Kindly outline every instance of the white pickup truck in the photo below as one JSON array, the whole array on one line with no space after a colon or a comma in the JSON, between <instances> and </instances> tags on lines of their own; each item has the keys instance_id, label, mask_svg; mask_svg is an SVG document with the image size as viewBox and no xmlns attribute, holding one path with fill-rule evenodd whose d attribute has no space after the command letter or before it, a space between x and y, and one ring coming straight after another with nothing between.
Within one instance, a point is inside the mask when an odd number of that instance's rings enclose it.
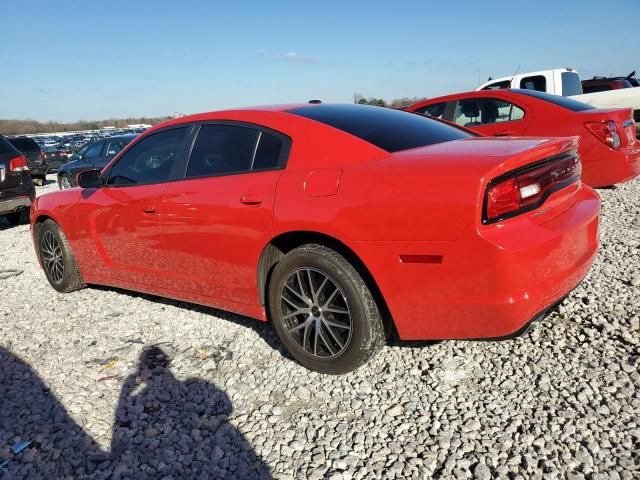
<instances>
[{"instance_id":1,"label":"white pickup truck","mask_svg":"<svg viewBox=\"0 0 640 480\"><path fill-rule=\"evenodd\" d=\"M518 74L508 77L492 79L479 86L476 90L488 90L509 88L524 89L531 89L573 98L598 108L627 108L631 107L634 111L634 119L637 125L640 124L640 87L618 89L584 94L582 88L581 80L577 71L569 68L558 68L554 69Z\"/></svg>"}]
</instances>

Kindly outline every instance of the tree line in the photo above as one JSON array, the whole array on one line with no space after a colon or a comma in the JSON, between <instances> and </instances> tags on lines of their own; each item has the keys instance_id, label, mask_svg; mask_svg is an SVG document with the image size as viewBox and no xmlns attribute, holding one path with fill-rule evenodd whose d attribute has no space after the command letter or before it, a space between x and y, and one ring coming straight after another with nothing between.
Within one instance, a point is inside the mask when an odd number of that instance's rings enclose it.
<instances>
[{"instance_id":1,"label":"tree line","mask_svg":"<svg viewBox=\"0 0 640 480\"><path fill-rule=\"evenodd\" d=\"M75 122L66 123L62 122L41 122L34 120L28 120L0 119L0 134L7 135L17 135L43 133L65 132L70 131L97 130L103 127L110 126L118 128L125 128L130 124L149 124L153 125L163 122L172 118L168 117L147 117L116 119L110 119L95 121L88 121L82 120Z\"/></svg>"},{"instance_id":2,"label":"tree line","mask_svg":"<svg viewBox=\"0 0 640 480\"><path fill-rule=\"evenodd\" d=\"M425 97L404 97L387 102L383 98L368 97L368 98L358 93L354 93L353 100L355 104L371 105L392 108L401 108L406 107L423 100L428 99Z\"/></svg>"}]
</instances>

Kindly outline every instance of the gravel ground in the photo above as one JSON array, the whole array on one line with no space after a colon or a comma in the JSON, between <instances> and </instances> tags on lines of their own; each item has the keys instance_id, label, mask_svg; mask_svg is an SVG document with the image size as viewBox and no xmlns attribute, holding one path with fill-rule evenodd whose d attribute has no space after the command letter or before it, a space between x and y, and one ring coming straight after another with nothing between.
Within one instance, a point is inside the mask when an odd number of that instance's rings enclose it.
<instances>
[{"instance_id":1,"label":"gravel ground","mask_svg":"<svg viewBox=\"0 0 640 480\"><path fill-rule=\"evenodd\" d=\"M19 276L0 279L0 462L11 460L0 472L0 478L193 478L393 478L628 479L640 477L640 179L613 190L603 190L602 247L589 277L552 313L521 338L497 342L451 341L435 343L394 343L357 372L336 378L309 372L287 358L269 325L212 309L121 291L93 287L63 296L51 289L36 261L27 226L11 228L0 219L0 269L23 269ZM9 448L23 439L34 443L14 455ZM41 192L58 188L51 184L37 189Z\"/></svg>"}]
</instances>

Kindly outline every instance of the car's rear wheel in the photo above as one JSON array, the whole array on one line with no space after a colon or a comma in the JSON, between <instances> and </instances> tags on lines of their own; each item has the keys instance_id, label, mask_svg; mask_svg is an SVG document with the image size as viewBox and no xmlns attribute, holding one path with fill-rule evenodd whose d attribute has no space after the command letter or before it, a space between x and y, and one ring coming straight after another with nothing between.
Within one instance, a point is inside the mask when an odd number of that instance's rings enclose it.
<instances>
[{"instance_id":1,"label":"car's rear wheel","mask_svg":"<svg viewBox=\"0 0 640 480\"><path fill-rule=\"evenodd\" d=\"M21 225L29 223L29 208L24 208L11 213L5 216L11 225Z\"/></svg>"},{"instance_id":2,"label":"car's rear wheel","mask_svg":"<svg viewBox=\"0 0 640 480\"><path fill-rule=\"evenodd\" d=\"M72 188L71 179L68 175L64 174L66 175L61 175L59 179L59 188L61 189L65 189Z\"/></svg>"},{"instance_id":3,"label":"car's rear wheel","mask_svg":"<svg viewBox=\"0 0 640 480\"><path fill-rule=\"evenodd\" d=\"M381 349L385 342L385 332L380 311L366 283L354 267L339 253L322 245L310 244L292 250L275 266L269 285L269 307L272 322L281 340L294 358L307 368L323 373L340 374L354 370L366 362Z\"/></svg>"},{"instance_id":4,"label":"car's rear wheel","mask_svg":"<svg viewBox=\"0 0 640 480\"><path fill-rule=\"evenodd\" d=\"M66 237L57 223L49 219L38 225L37 231L38 251L41 262L47 278L52 287L58 291L64 293L68 293L82 288L86 286L77 266L73 253Z\"/></svg>"}]
</instances>

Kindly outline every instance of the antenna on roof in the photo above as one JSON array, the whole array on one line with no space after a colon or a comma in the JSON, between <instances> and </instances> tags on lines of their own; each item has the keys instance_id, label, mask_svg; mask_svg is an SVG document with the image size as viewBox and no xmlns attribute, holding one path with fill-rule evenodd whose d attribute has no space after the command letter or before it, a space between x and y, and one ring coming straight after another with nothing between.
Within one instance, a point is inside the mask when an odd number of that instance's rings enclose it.
<instances>
[{"instance_id":1,"label":"antenna on roof","mask_svg":"<svg viewBox=\"0 0 640 480\"><path fill-rule=\"evenodd\" d=\"M518 72L520 68L521 64L520 66L519 64L516 70L512 76L510 80L510 84L512 83L514 78Z\"/></svg>"}]
</instances>

